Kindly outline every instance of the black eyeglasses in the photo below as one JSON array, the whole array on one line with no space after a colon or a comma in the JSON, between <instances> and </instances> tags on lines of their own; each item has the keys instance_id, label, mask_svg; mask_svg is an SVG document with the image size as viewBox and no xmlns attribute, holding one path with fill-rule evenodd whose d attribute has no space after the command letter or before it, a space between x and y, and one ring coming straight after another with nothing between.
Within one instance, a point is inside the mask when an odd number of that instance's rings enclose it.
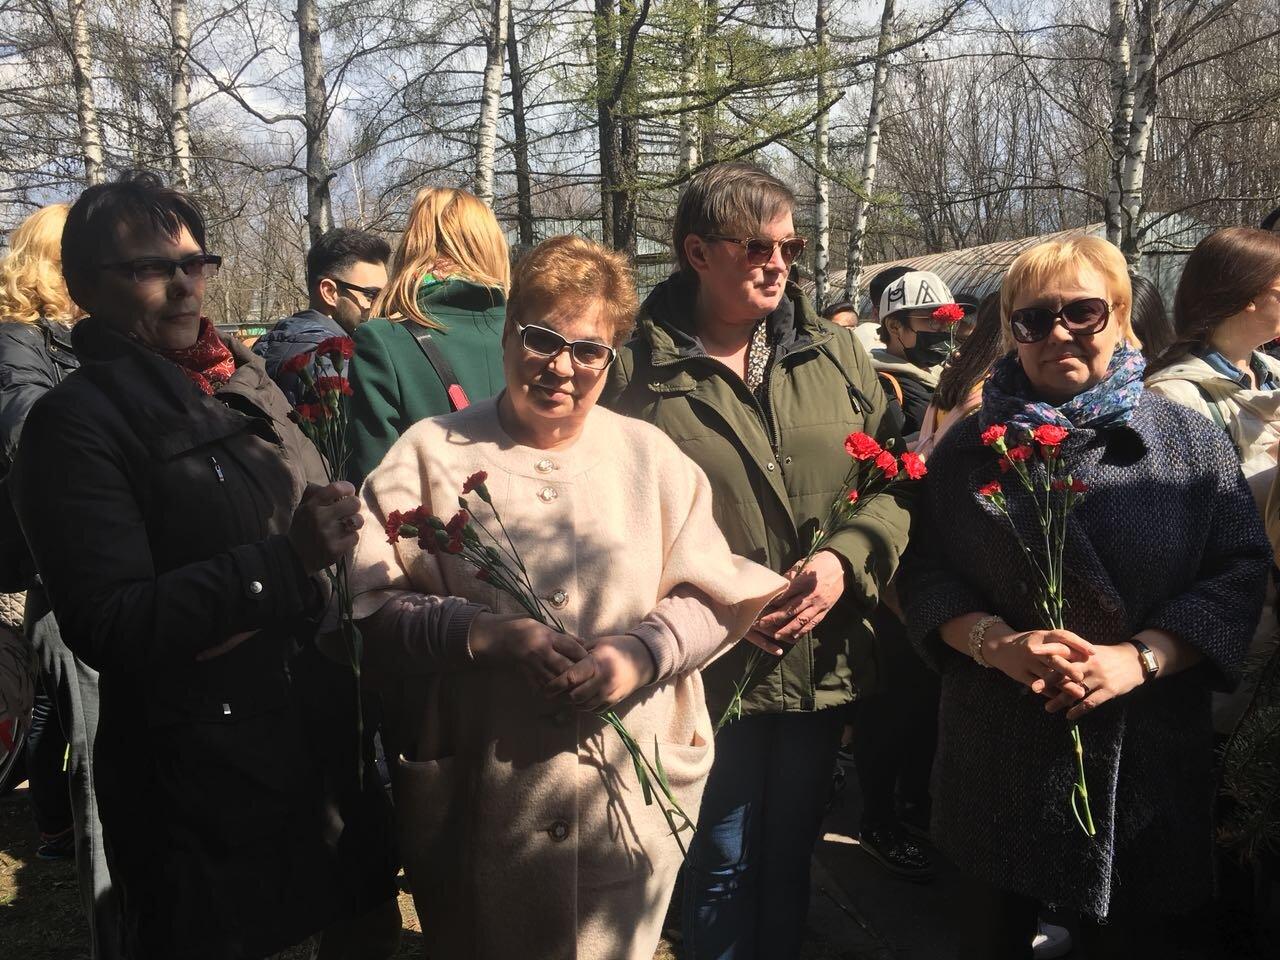
<instances>
[{"instance_id":1,"label":"black eyeglasses","mask_svg":"<svg viewBox=\"0 0 1280 960\"><path fill-rule=\"evenodd\" d=\"M1106 327L1109 317L1110 307L1106 300L1099 298L1083 298L1066 304L1056 311L1045 308L1033 307L1013 311L1010 316L1011 333L1017 342L1025 344L1035 343L1047 338L1055 325L1061 321L1071 334L1089 336L1099 333Z\"/></svg>"},{"instance_id":2,"label":"black eyeglasses","mask_svg":"<svg viewBox=\"0 0 1280 960\"><path fill-rule=\"evenodd\" d=\"M806 240L801 237L790 237L777 240L762 238L736 238L720 235L708 235L706 239L737 244L745 248L747 263L754 267L763 266L772 261L775 249L781 249L783 262L788 267L801 256L806 246Z\"/></svg>"},{"instance_id":3,"label":"black eyeglasses","mask_svg":"<svg viewBox=\"0 0 1280 960\"><path fill-rule=\"evenodd\" d=\"M163 258L141 258L122 262L101 264L99 268L115 270L131 278L134 282L141 283L167 282L173 279L179 269L190 278L210 279L216 276L222 263L221 256L201 253L178 260Z\"/></svg>"},{"instance_id":4,"label":"black eyeglasses","mask_svg":"<svg viewBox=\"0 0 1280 960\"><path fill-rule=\"evenodd\" d=\"M567 346L572 361L576 366L593 370L605 370L616 358L616 351L608 345L592 340L568 340L553 330L541 326L516 324L516 329L520 336L523 347L532 354L548 358L557 357Z\"/></svg>"},{"instance_id":5,"label":"black eyeglasses","mask_svg":"<svg viewBox=\"0 0 1280 960\"><path fill-rule=\"evenodd\" d=\"M349 292L357 292L363 294L371 304L375 301L382 291L381 287L369 287L352 284L334 277L326 277L342 290Z\"/></svg>"}]
</instances>

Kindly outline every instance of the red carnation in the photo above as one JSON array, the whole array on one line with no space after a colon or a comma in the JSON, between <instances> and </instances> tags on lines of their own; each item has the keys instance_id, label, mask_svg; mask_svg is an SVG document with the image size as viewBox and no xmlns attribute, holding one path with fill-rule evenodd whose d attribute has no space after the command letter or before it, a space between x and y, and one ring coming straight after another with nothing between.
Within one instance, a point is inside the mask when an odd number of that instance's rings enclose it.
<instances>
[{"instance_id":1,"label":"red carnation","mask_svg":"<svg viewBox=\"0 0 1280 960\"><path fill-rule=\"evenodd\" d=\"M1032 447L1028 444L1021 444L1011 448L1007 452L1006 456L1011 461L1026 461L1030 459L1032 455Z\"/></svg>"},{"instance_id":2,"label":"red carnation","mask_svg":"<svg viewBox=\"0 0 1280 960\"><path fill-rule=\"evenodd\" d=\"M918 480L926 475L927 469L923 458L913 452L907 452L902 455L901 459L902 465L908 478L912 480Z\"/></svg>"},{"instance_id":3,"label":"red carnation","mask_svg":"<svg viewBox=\"0 0 1280 960\"><path fill-rule=\"evenodd\" d=\"M303 352L294 355L281 364L279 370L279 374L290 374L297 375L302 373L310 364L312 360L312 352Z\"/></svg>"},{"instance_id":4,"label":"red carnation","mask_svg":"<svg viewBox=\"0 0 1280 960\"><path fill-rule=\"evenodd\" d=\"M857 489L850 489L846 495L846 499L849 504L854 504L858 502L859 496Z\"/></svg>"},{"instance_id":5,"label":"red carnation","mask_svg":"<svg viewBox=\"0 0 1280 960\"><path fill-rule=\"evenodd\" d=\"M464 510L460 510L445 524L445 532L452 538L460 538L463 530L466 527L469 520L469 514Z\"/></svg>"},{"instance_id":6,"label":"red carnation","mask_svg":"<svg viewBox=\"0 0 1280 960\"><path fill-rule=\"evenodd\" d=\"M445 551L452 554L458 554L463 552L463 542L460 535L449 538L444 547Z\"/></svg>"},{"instance_id":7,"label":"red carnation","mask_svg":"<svg viewBox=\"0 0 1280 960\"><path fill-rule=\"evenodd\" d=\"M1082 481L1078 479L1072 478L1069 482L1068 488L1072 493L1079 494L1087 492L1088 486Z\"/></svg>"},{"instance_id":8,"label":"red carnation","mask_svg":"<svg viewBox=\"0 0 1280 960\"><path fill-rule=\"evenodd\" d=\"M1067 483L1059 478L1051 481L1050 487L1053 492L1064 492L1067 488Z\"/></svg>"},{"instance_id":9,"label":"red carnation","mask_svg":"<svg viewBox=\"0 0 1280 960\"><path fill-rule=\"evenodd\" d=\"M993 498L1002 494L1002 488L999 480L993 480L978 488L978 494L985 497L989 497Z\"/></svg>"},{"instance_id":10,"label":"red carnation","mask_svg":"<svg viewBox=\"0 0 1280 960\"><path fill-rule=\"evenodd\" d=\"M329 393L347 396L352 396L353 392L347 378L339 376L327 376L316 379L315 390L322 395Z\"/></svg>"},{"instance_id":11,"label":"red carnation","mask_svg":"<svg viewBox=\"0 0 1280 960\"><path fill-rule=\"evenodd\" d=\"M873 437L861 432L850 433L846 439L844 445L846 451L849 456L860 461L871 460L878 457L882 452L882 447Z\"/></svg>"},{"instance_id":12,"label":"red carnation","mask_svg":"<svg viewBox=\"0 0 1280 960\"><path fill-rule=\"evenodd\" d=\"M462 494L465 495L477 490L487 482L487 471L477 471L467 478L462 488Z\"/></svg>"},{"instance_id":13,"label":"red carnation","mask_svg":"<svg viewBox=\"0 0 1280 960\"><path fill-rule=\"evenodd\" d=\"M875 458L874 465L883 472L885 478L890 479L894 478L899 472L899 464L896 458L888 451L883 451Z\"/></svg>"},{"instance_id":14,"label":"red carnation","mask_svg":"<svg viewBox=\"0 0 1280 960\"><path fill-rule=\"evenodd\" d=\"M315 354L320 355L350 359L354 353L354 342L350 337L339 336L329 338L319 343L315 349Z\"/></svg>"},{"instance_id":15,"label":"red carnation","mask_svg":"<svg viewBox=\"0 0 1280 960\"><path fill-rule=\"evenodd\" d=\"M475 574L475 579L485 582L490 582L491 578L490 571L486 568L479 568Z\"/></svg>"},{"instance_id":16,"label":"red carnation","mask_svg":"<svg viewBox=\"0 0 1280 960\"><path fill-rule=\"evenodd\" d=\"M394 544L399 541L401 533L401 526L403 522L403 514L399 511L392 511L387 518L384 527L387 537L387 543Z\"/></svg>"},{"instance_id":17,"label":"red carnation","mask_svg":"<svg viewBox=\"0 0 1280 960\"><path fill-rule=\"evenodd\" d=\"M953 325L962 321L965 317L964 310L957 304L953 303L943 305L934 310L931 317L936 321L940 321L949 325Z\"/></svg>"},{"instance_id":18,"label":"red carnation","mask_svg":"<svg viewBox=\"0 0 1280 960\"><path fill-rule=\"evenodd\" d=\"M1006 473L1010 470L1012 465L1007 456L1001 456L998 461L998 466L1001 473Z\"/></svg>"},{"instance_id":19,"label":"red carnation","mask_svg":"<svg viewBox=\"0 0 1280 960\"><path fill-rule=\"evenodd\" d=\"M310 403L300 403L296 406L295 411L299 419L306 423L313 423L324 418L325 410L322 405Z\"/></svg>"},{"instance_id":20,"label":"red carnation","mask_svg":"<svg viewBox=\"0 0 1280 960\"><path fill-rule=\"evenodd\" d=\"M1043 424L1036 427L1032 432L1034 440L1039 443L1045 456L1055 455L1059 446L1069 436L1069 430L1054 424Z\"/></svg>"},{"instance_id":21,"label":"red carnation","mask_svg":"<svg viewBox=\"0 0 1280 960\"><path fill-rule=\"evenodd\" d=\"M996 446L999 441L1003 440L1007 431L1007 427L1002 424L995 424L990 426L981 433L981 440L984 445L991 446Z\"/></svg>"}]
</instances>

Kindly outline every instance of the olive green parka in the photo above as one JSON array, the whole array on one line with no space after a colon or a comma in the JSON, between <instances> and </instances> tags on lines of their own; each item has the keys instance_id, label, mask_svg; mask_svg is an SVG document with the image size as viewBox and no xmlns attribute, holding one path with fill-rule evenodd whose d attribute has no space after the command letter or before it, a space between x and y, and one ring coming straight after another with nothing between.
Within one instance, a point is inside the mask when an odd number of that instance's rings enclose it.
<instances>
[{"instance_id":1,"label":"olive green parka","mask_svg":"<svg viewBox=\"0 0 1280 960\"><path fill-rule=\"evenodd\" d=\"M654 289L642 306L634 335L612 367L603 402L624 413L655 424L707 473L714 491L714 514L733 551L782 573L803 556L841 487L851 462L843 443L850 432L865 431L900 454L905 448L886 415L886 402L868 354L848 330L820 319L798 287L789 284L783 301L767 320L776 351L760 403L736 374L706 354L692 330L697 283L677 273ZM909 520L907 484L897 484L872 500L836 532L827 547L841 557L846 569L846 592L815 633L802 637L743 699L743 714L814 711L841 705L869 691L875 680L877 657L869 617L907 542ZM743 642L703 671L712 719L724 711L753 647Z\"/></svg>"}]
</instances>

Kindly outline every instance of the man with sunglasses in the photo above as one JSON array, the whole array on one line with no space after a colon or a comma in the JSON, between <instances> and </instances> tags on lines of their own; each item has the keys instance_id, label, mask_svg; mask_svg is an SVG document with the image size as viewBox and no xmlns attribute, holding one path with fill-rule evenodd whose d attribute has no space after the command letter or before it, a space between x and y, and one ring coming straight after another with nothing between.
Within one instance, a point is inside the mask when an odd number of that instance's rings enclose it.
<instances>
[{"instance_id":1,"label":"man with sunglasses","mask_svg":"<svg viewBox=\"0 0 1280 960\"><path fill-rule=\"evenodd\" d=\"M293 356L312 349L322 341L335 336L350 336L360 324L369 319L374 302L387 282L387 266L391 252L386 240L369 232L338 227L324 234L308 252L306 269L309 303L307 308L278 322L273 329L259 339L252 349L266 362L268 372L291 402L297 402L298 383L296 374L281 373L281 367Z\"/></svg>"}]
</instances>

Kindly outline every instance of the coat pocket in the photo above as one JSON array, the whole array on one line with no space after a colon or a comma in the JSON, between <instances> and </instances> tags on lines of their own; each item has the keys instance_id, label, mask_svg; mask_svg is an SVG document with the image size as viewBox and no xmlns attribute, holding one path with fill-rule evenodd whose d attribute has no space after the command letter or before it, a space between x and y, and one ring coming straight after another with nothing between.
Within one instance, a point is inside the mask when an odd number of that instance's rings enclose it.
<instances>
[{"instance_id":1,"label":"coat pocket","mask_svg":"<svg viewBox=\"0 0 1280 960\"><path fill-rule=\"evenodd\" d=\"M455 761L453 757L419 762L406 760L402 757L397 759L393 774L393 789L400 851L415 897L434 886L432 878L448 874L454 859L451 851L458 838L456 829L450 829L457 792Z\"/></svg>"}]
</instances>

